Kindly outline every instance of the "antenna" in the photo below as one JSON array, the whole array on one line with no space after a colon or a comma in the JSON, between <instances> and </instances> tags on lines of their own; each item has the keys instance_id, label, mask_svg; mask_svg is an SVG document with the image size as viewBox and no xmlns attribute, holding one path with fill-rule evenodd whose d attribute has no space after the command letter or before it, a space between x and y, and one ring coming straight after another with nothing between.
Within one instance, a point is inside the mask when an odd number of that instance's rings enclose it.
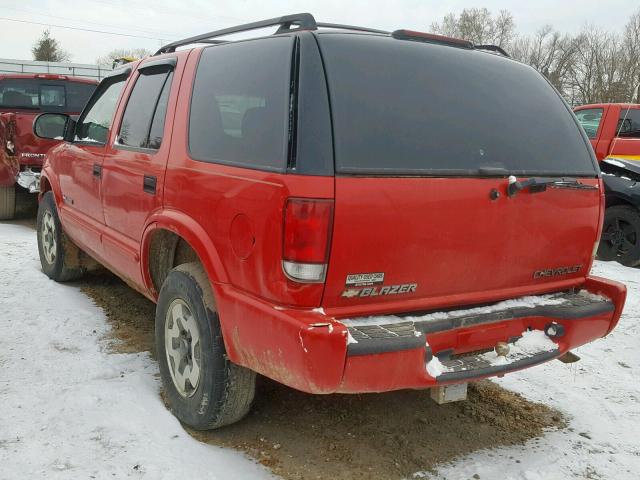
<instances>
[{"instance_id":1,"label":"antenna","mask_svg":"<svg viewBox=\"0 0 640 480\"><path fill-rule=\"evenodd\" d=\"M640 82L636 87L634 91L632 91L631 98L619 127L618 128L610 149L610 152L613 153L615 145L619 137L619 135L626 120L632 104L635 97L637 103L640 89Z\"/></svg>"}]
</instances>

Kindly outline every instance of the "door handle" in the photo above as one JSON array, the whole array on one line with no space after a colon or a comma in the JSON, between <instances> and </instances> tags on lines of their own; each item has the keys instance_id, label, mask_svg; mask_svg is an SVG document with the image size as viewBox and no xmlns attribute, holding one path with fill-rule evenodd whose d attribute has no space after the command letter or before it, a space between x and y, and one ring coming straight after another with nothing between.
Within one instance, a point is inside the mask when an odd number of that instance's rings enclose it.
<instances>
[{"instance_id":1,"label":"door handle","mask_svg":"<svg viewBox=\"0 0 640 480\"><path fill-rule=\"evenodd\" d=\"M149 193L155 195L156 191L157 179L155 176L144 175L143 182L143 188L144 192Z\"/></svg>"},{"instance_id":2,"label":"door handle","mask_svg":"<svg viewBox=\"0 0 640 480\"><path fill-rule=\"evenodd\" d=\"M101 178L102 172L102 166L98 164L94 164L93 167L93 176L98 177L96 178Z\"/></svg>"}]
</instances>

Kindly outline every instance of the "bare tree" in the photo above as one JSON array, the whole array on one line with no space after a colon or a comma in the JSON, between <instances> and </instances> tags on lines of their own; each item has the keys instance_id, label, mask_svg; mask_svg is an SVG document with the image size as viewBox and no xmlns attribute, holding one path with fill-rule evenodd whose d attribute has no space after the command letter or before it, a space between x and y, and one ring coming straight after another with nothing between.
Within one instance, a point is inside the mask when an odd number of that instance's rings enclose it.
<instances>
[{"instance_id":1,"label":"bare tree","mask_svg":"<svg viewBox=\"0 0 640 480\"><path fill-rule=\"evenodd\" d=\"M512 44L510 51L511 56L517 60L530 65L546 76L553 85L562 93L566 94L570 86L569 77L574 67L576 53L578 46L576 39L569 35L564 35L547 24L531 37L518 37Z\"/></svg>"},{"instance_id":2,"label":"bare tree","mask_svg":"<svg viewBox=\"0 0 640 480\"><path fill-rule=\"evenodd\" d=\"M448 14L441 21L432 24L431 30L436 33L466 39L476 44L490 43L506 48L514 59L530 65L544 75L571 104L638 101L638 86L640 82L640 9L630 17L622 34L600 30L587 24L579 34L573 35L560 32L547 24L532 36L517 36L512 14L504 10L495 15L485 8L464 9L460 15Z\"/></svg>"},{"instance_id":3,"label":"bare tree","mask_svg":"<svg viewBox=\"0 0 640 480\"><path fill-rule=\"evenodd\" d=\"M116 59L123 58L140 59L145 57L151 55L152 52L144 48L135 48L131 49L115 49L104 55L96 59L97 64L111 67L113 63Z\"/></svg>"},{"instance_id":4,"label":"bare tree","mask_svg":"<svg viewBox=\"0 0 640 480\"><path fill-rule=\"evenodd\" d=\"M507 46L514 37L515 33L515 26L512 14L505 10L500 11L498 15L494 17L488 9L484 8L473 8L469 9L464 9L458 17L454 14L449 14L444 17L441 23L435 22L431 25L431 31L444 35L466 39L476 44L493 44L503 47Z\"/></svg>"}]
</instances>

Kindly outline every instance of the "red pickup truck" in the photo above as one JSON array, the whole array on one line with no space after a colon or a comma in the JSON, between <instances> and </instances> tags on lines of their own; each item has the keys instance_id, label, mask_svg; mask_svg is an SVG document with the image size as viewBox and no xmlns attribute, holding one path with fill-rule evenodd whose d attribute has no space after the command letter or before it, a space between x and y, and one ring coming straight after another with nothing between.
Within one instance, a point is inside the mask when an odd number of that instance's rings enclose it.
<instances>
[{"instance_id":1,"label":"red pickup truck","mask_svg":"<svg viewBox=\"0 0 640 480\"><path fill-rule=\"evenodd\" d=\"M584 129L592 145L598 160L609 157L640 161L640 104L591 104L580 106L574 109L578 121Z\"/></svg>"},{"instance_id":2,"label":"red pickup truck","mask_svg":"<svg viewBox=\"0 0 640 480\"><path fill-rule=\"evenodd\" d=\"M77 120L64 115L42 114L33 125L36 135L66 139L49 152L42 173L37 233L42 271L57 282L77 278L97 260L156 303L156 352L168 404L179 419L198 430L234 423L248 412L254 395L256 372L303 391L317 394L375 392L409 388L434 388L442 399L468 381L511 372L564 356L569 350L610 333L620 318L626 293L624 285L589 274L603 219L603 183L592 148L570 109L538 71L504 56L499 49L426 33L398 30L393 32L316 22L311 14L299 14L208 33L169 44L149 58L119 68L102 82ZM276 26L275 35L224 42L223 35ZM530 121L543 111L545 122Z\"/></svg>"},{"instance_id":3,"label":"red pickup truck","mask_svg":"<svg viewBox=\"0 0 640 480\"><path fill-rule=\"evenodd\" d=\"M15 213L16 181L22 186L33 192L38 189L38 177L46 152L54 145L58 144L61 139L44 139L33 135L32 126L34 118L42 112L62 112L68 114L79 114L97 85L97 81L75 77L47 74L13 74L0 76L0 220L12 219ZM21 172L23 178L17 179Z\"/></svg>"}]
</instances>

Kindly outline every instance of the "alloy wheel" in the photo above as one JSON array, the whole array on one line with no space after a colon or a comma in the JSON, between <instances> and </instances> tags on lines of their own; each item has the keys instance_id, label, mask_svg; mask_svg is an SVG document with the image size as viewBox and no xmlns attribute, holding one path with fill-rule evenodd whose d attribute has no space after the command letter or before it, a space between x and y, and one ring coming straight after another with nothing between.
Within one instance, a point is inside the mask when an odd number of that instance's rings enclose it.
<instances>
[{"instance_id":1,"label":"alloy wheel","mask_svg":"<svg viewBox=\"0 0 640 480\"><path fill-rule=\"evenodd\" d=\"M200 381L201 363L200 334L196 320L186 303L180 299L176 299L171 304L167 312L165 322L165 347L168 365L173 383L180 395L184 397L191 397L197 389Z\"/></svg>"}]
</instances>

